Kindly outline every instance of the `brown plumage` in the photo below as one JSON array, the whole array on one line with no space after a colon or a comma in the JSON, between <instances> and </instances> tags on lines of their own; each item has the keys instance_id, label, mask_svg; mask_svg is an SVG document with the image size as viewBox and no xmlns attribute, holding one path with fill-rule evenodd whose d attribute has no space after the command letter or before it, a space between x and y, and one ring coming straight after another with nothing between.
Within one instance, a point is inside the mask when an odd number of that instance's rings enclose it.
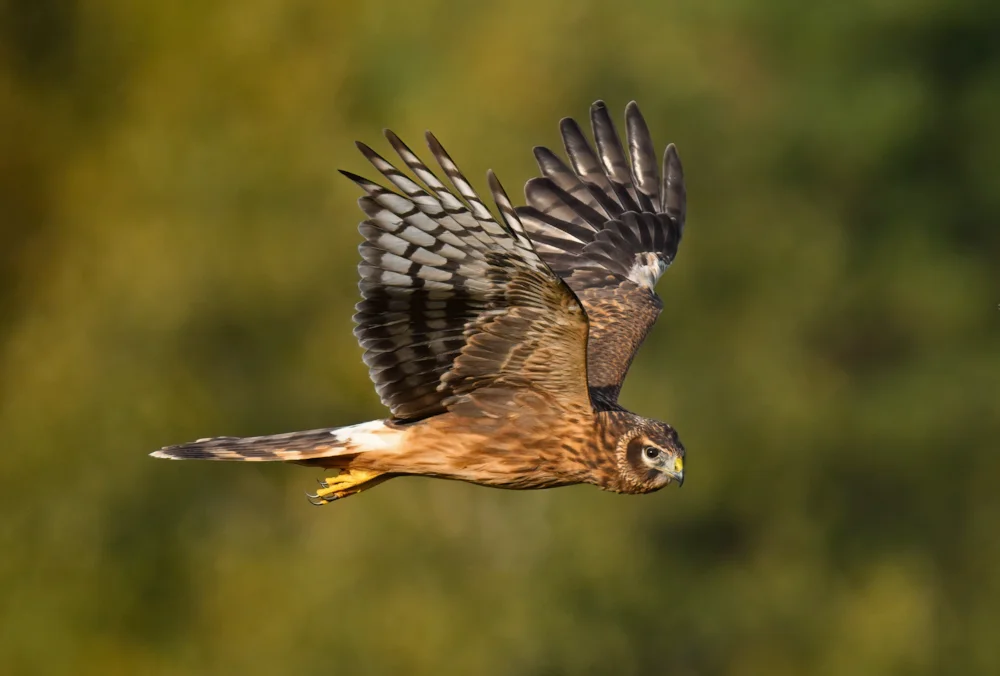
<instances>
[{"instance_id":1,"label":"brown plumage","mask_svg":"<svg viewBox=\"0 0 1000 676\"><path fill-rule=\"evenodd\" d=\"M431 152L454 188L452 192L393 132L385 132L390 145L422 186L361 142L357 147L395 190L342 171L364 190L360 275L362 300L357 307L355 331L377 391L392 417L358 425L260 437L216 437L154 451L156 457L290 462L339 469L311 499L318 505L356 493L397 476L422 475L513 489L536 489L588 482L618 493L646 493L683 480L684 449L671 426L634 415L617 405L618 393L633 356L663 306L652 288L676 253L684 221L684 184L679 160L672 145L666 149L661 180L650 135L634 101L626 108L628 159L602 101L592 107L596 154L572 119L560 124L572 170L544 147L535 151L543 176L526 184L527 207L515 209L492 172L488 183L503 221L497 222L434 136L426 135Z\"/></svg>"}]
</instances>

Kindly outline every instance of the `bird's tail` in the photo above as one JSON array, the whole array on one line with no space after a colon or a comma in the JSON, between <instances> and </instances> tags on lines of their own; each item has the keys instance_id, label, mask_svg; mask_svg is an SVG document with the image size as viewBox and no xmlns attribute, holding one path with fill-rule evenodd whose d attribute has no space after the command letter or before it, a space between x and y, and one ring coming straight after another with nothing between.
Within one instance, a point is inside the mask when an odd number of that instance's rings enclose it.
<instances>
[{"instance_id":1,"label":"bird's tail","mask_svg":"<svg viewBox=\"0 0 1000 676\"><path fill-rule=\"evenodd\" d=\"M360 453L376 451L391 452L400 447L404 431L383 421L373 421L347 427L321 429L274 435L251 437L218 437L202 439L188 443L165 447L150 454L156 458L252 461L278 461L337 466L336 457L352 457Z\"/></svg>"}]
</instances>

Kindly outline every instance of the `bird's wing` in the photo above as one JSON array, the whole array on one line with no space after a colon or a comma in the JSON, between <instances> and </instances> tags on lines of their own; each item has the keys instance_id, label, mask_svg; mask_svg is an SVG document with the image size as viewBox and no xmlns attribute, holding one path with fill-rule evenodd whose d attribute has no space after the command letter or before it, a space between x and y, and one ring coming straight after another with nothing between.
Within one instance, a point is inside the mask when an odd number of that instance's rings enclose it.
<instances>
[{"instance_id":1,"label":"bird's wing","mask_svg":"<svg viewBox=\"0 0 1000 676\"><path fill-rule=\"evenodd\" d=\"M517 393L531 390L561 408L591 410L586 373L587 317L574 294L535 252L514 209L493 173L489 174L490 187L504 224L498 223L434 136L426 135L430 150L456 190L449 190L394 133L385 132L391 145L422 186L363 144L357 144L362 153L398 192L343 171L367 193L358 203L368 218L359 225L365 240L361 245L360 284L363 299L357 306L355 334L365 352L364 359L379 395L397 420L416 420L453 409L468 413L480 404L496 407L498 400L516 407Z\"/></svg>"},{"instance_id":2,"label":"bird's wing","mask_svg":"<svg viewBox=\"0 0 1000 676\"><path fill-rule=\"evenodd\" d=\"M590 110L596 146L594 150L575 121L566 117L559 125L570 167L546 147L534 149L542 177L530 180L525 188L528 206L515 210L541 258L572 288L582 302L591 322L588 355L589 384L595 404L614 405L632 359L663 307L653 287L674 258L684 228L686 204L682 166L673 143L666 147L660 175L656 153L646 124L635 101L626 106L627 157L604 102L598 100Z\"/></svg>"}]
</instances>

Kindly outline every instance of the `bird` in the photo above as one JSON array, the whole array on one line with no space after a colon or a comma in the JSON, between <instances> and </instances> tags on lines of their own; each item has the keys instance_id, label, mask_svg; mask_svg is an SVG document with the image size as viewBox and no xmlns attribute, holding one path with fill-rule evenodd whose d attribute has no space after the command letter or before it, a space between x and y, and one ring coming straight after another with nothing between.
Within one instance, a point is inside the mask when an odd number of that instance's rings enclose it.
<instances>
[{"instance_id":1,"label":"bird","mask_svg":"<svg viewBox=\"0 0 1000 676\"><path fill-rule=\"evenodd\" d=\"M634 100L625 107L626 152L604 101L596 101L590 109L594 146L571 117L559 123L568 164L545 146L533 149L541 175L525 183L525 206L514 206L492 170L486 173L497 219L432 132L426 132L427 147L451 188L391 131L383 133L409 175L362 142L355 144L384 183L340 170L361 189L360 300L356 307L354 332L378 395L391 414L387 418L353 425L264 436L206 438L153 451L157 458L284 462L335 470L308 499L318 506L361 493L395 477L422 476L515 490L541 489L588 483L618 494L646 494L684 481L685 448L672 425L629 412L617 400L633 357L664 307L654 287L676 256L687 215L683 168L674 144L667 144L660 163L645 120Z\"/></svg>"}]
</instances>

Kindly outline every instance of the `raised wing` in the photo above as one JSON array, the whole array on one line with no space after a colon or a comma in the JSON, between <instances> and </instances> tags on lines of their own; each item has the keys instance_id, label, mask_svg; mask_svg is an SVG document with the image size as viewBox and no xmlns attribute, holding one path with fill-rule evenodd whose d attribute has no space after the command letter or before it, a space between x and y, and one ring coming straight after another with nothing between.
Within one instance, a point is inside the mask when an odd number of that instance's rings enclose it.
<instances>
[{"instance_id":1,"label":"raised wing","mask_svg":"<svg viewBox=\"0 0 1000 676\"><path fill-rule=\"evenodd\" d=\"M590 320L588 367L591 396L597 406L616 407L618 395L631 361L663 307L653 287L675 257L685 222L686 200L682 166L673 143L667 146L662 161L662 177L658 171L656 153L646 124L635 101L626 106L626 135L629 149L627 158L605 104L600 100L591 107L591 118L596 147L596 153L575 121L566 117L559 125L570 167L548 148L538 147L534 152L543 177L530 180L525 188L528 206L515 210L541 258L573 289L585 307Z\"/></svg>"},{"instance_id":2,"label":"raised wing","mask_svg":"<svg viewBox=\"0 0 1000 676\"><path fill-rule=\"evenodd\" d=\"M426 135L432 153L462 199L449 190L394 133L386 131L386 137L403 162L424 185L418 184L364 144L357 144L362 153L399 192L394 192L357 175L342 171L367 192L358 202L368 218L359 227L366 241L360 245L362 301L357 305L355 334L365 351L364 358L379 395L397 420L416 420L457 408L467 415L481 404L495 408L500 403L514 401L518 392L530 390L559 408L591 410L586 373L587 317L570 288L539 258L506 194L493 174L489 174L490 187L505 224L498 223L433 135Z\"/></svg>"}]
</instances>

